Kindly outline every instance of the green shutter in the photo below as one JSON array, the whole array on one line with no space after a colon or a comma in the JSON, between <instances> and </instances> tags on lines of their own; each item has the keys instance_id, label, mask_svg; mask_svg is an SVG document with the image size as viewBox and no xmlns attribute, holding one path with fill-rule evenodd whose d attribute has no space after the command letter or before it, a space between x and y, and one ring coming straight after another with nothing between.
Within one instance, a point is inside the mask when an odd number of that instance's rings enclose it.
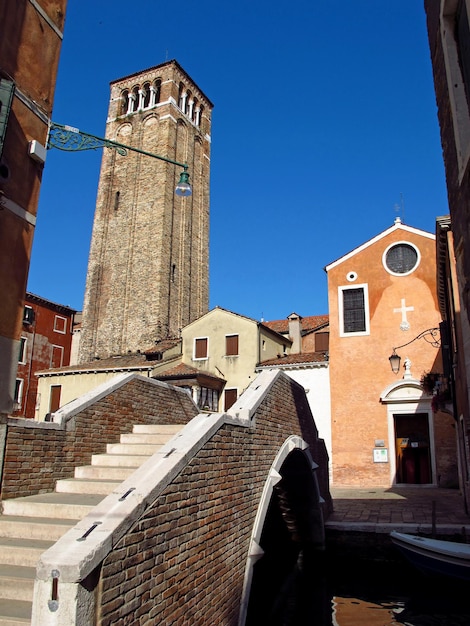
<instances>
[{"instance_id":1,"label":"green shutter","mask_svg":"<svg viewBox=\"0 0 470 626\"><path fill-rule=\"evenodd\" d=\"M12 100L15 87L13 81L1 78L0 81L0 158L2 154L4 142Z\"/></svg>"}]
</instances>

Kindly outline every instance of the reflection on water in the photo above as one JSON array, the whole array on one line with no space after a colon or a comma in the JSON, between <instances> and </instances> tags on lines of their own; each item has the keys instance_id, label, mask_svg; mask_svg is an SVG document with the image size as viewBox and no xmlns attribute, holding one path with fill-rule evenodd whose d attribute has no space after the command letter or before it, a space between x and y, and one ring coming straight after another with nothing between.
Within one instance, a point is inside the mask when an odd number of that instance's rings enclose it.
<instances>
[{"instance_id":1,"label":"reflection on water","mask_svg":"<svg viewBox=\"0 0 470 626\"><path fill-rule=\"evenodd\" d=\"M266 617L265 624L272 626L384 626L403 624L407 626L470 626L470 604L468 600L468 585L462 582L426 577L404 563L359 561L329 560L326 554L322 568L318 559L307 564L301 560L286 581L282 592Z\"/></svg>"}]
</instances>

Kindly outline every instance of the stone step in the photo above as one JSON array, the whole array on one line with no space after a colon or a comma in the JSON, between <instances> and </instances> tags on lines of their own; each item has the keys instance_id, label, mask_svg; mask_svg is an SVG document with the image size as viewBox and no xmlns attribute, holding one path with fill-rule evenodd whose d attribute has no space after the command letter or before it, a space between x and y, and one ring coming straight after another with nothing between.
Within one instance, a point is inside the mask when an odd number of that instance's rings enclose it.
<instances>
[{"instance_id":1,"label":"stone step","mask_svg":"<svg viewBox=\"0 0 470 626\"><path fill-rule=\"evenodd\" d=\"M56 482L56 492L76 494L100 494L104 496L109 494L118 486L122 483L122 480L104 480L89 478L73 478L71 479L61 479Z\"/></svg>"},{"instance_id":2,"label":"stone step","mask_svg":"<svg viewBox=\"0 0 470 626\"><path fill-rule=\"evenodd\" d=\"M153 444L124 444L118 443L116 444L107 444L106 451L109 454L116 454L123 455L121 454L140 455L151 455L160 449L163 445Z\"/></svg>"},{"instance_id":3,"label":"stone step","mask_svg":"<svg viewBox=\"0 0 470 626\"><path fill-rule=\"evenodd\" d=\"M107 466L120 467L124 468L126 467L130 467L134 469L138 467L149 458L152 454L142 455L129 455L107 454L94 454L92 457L92 466L99 466L103 467Z\"/></svg>"},{"instance_id":4,"label":"stone step","mask_svg":"<svg viewBox=\"0 0 470 626\"><path fill-rule=\"evenodd\" d=\"M75 520L80 519L90 512L104 497L100 495L88 494L80 495L53 492L31 496L27 496L3 501L3 514L8 515L31 517L52 517L60 519L71 519Z\"/></svg>"},{"instance_id":5,"label":"stone step","mask_svg":"<svg viewBox=\"0 0 470 626\"><path fill-rule=\"evenodd\" d=\"M55 543L52 541L23 538L0 537L0 560L2 565L14 565L35 568L38 561L42 553Z\"/></svg>"},{"instance_id":6,"label":"stone step","mask_svg":"<svg viewBox=\"0 0 470 626\"><path fill-rule=\"evenodd\" d=\"M0 536L5 537L28 538L56 541L71 528L72 528L79 519L73 520L56 519L41 517L30 517L6 515L0 516Z\"/></svg>"},{"instance_id":7,"label":"stone step","mask_svg":"<svg viewBox=\"0 0 470 626\"><path fill-rule=\"evenodd\" d=\"M75 478L58 480L55 492L6 500L2 502L3 513L0 517L0 626L24 626L31 623L32 603L36 565L42 553L96 506L107 494L111 492L172 437L182 429L184 425L135 425L132 433L122 435L119 443L107 444L107 454L92 455L91 466L75 468Z\"/></svg>"},{"instance_id":8,"label":"stone step","mask_svg":"<svg viewBox=\"0 0 470 626\"><path fill-rule=\"evenodd\" d=\"M109 465L109 466L92 465L90 466L84 466L75 468L75 479L91 479L102 480L123 481L134 472L138 466L134 466L122 467ZM142 460L146 460L150 457L146 456Z\"/></svg>"},{"instance_id":9,"label":"stone step","mask_svg":"<svg viewBox=\"0 0 470 626\"><path fill-rule=\"evenodd\" d=\"M126 434L122 434L120 437L120 444L158 444L163 445L171 439L173 435L166 434L162 433L130 433Z\"/></svg>"},{"instance_id":10,"label":"stone step","mask_svg":"<svg viewBox=\"0 0 470 626\"><path fill-rule=\"evenodd\" d=\"M36 571L36 567L26 567L8 564L9 565L0 564L0 598L14 600L31 601L33 594Z\"/></svg>"},{"instance_id":11,"label":"stone step","mask_svg":"<svg viewBox=\"0 0 470 626\"><path fill-rule=\"evenodd\" d=\"M184 424L164 425L160 424L144 425L146 424L133 425L133 433L165 434L172 436L180 431L184 426Z\"/></svg>"},{"instance_id":12,"label":"stone step","mask_svg":"<svg viewBox=\"0 0 470 626\"><path fill-rule=\"evenodd\" d=\"M0 626L23 626L31 624L32 608L32 602L22 601L19 600L15 601L10 599L0 599Z\"/></svg>"}]
</instances>

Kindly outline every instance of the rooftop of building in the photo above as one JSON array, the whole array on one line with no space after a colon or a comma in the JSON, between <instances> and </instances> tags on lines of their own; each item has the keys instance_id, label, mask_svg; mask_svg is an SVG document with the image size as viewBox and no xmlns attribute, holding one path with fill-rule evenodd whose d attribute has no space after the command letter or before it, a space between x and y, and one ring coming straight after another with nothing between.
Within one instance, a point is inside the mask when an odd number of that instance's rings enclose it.
<instances>
[{"instance_id":1,"label":"rooftop of building","mask_svg":"<svg viewBox=\"0 0 470 626\"><path fill-rule=\"evenodd\" d=\"M278 357L260 362L257 367L265 367L297 365L311 365L315 363L328 363L328 353L324 351L321 352L298 353L285 355L278 355Z\"/></svg>"},{"instance_id":2,"label":"rooftop of building","mask_svg":"<svg viewBox=\"0 0 470 626\"><path fill-rule=\"evenodd\" d=\"M329 315L313 315L304 317L300 316L302 332L305 334L309 332L316 331L328 325L329 321ZM287 334L289 331L289 321L287 317L281 320L263 321L263 325L280 334Z\"/></svg>"}]
</instances>

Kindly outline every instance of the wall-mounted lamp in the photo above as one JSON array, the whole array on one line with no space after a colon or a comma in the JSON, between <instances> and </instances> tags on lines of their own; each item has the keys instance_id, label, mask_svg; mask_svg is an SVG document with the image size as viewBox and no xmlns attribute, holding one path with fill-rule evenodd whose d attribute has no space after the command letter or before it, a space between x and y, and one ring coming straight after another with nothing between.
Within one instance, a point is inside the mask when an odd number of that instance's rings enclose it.
<instances>
[{"instance_id":1,"label":"wall-mounted lamp","mask_svg":"<svg viewBox=\"0 0 470 626\"><path fill-rule=\"evenodd\" d=\"M398 373L400 369L401 357L397 354L396 353L394 348L392 354L389 358L390 365L393 373L397 374Z\"/></svg>"},{"instance_id":2,"label":"wall-mounted lamp","mask_svg":"<svg viewBox=\"0 0 470 626\"><path fill-rule=\"evenodd\" d=\"M441 344L440 331L439 327L425 330L410 341L402 345L392 348L392 353L389 359L390 365L393 373L397 374L400 370L401 357L395 351L409 345L415 341L422 338L436 348L439 348Z\"/></svg>"},{"instance_id":3,"label":"wall-mounted lamp","mask_svg":"<svg viewBox=\"0 0 470 626\"><path fill-rule=\"evenodd\" d=\"M126 156L128 150L142 154L183 168L179 181L175 189L175 193L180 196L186 197L191 195L192 191L189 181L188 165L168 158L107 139L98 137L70 126L58 124L50 121L47 145L47 149L54 148L66 151L72 151L95 150L99 148L106 147L116 150L121 156Z\"/></svg>"}]
</instances>

